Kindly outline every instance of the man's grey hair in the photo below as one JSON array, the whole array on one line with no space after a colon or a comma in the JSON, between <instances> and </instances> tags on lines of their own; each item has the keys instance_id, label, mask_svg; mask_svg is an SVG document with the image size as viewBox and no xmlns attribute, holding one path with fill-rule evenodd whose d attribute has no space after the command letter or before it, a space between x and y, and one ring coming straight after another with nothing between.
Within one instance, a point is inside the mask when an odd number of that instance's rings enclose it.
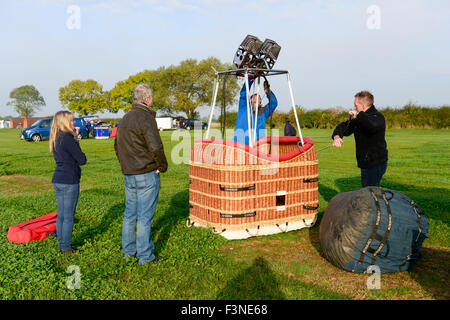
<instances>
[{"instance_id":1,"label":"man's grey hair","mask_svg":"<svg viewBox=\"0 0 450 320\"><path fill-rule=\"evenodd\" d=\"M152 91L150 87L148 85L144 84L138 84L133 91L133 103L143 103L146 98L148 98L152 97Z\"/></svg>"}]
</instances>

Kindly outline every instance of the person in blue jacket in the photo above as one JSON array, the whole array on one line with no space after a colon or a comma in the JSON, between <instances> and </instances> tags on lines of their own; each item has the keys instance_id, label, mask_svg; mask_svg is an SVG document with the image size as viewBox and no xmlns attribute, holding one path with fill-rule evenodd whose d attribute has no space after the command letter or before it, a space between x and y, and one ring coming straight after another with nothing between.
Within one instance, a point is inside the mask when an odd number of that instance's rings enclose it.
<instances>
[{"instance_id":1,"label":"person in blue jacket","mask_svg":"<svg viewBox=\"0 0 450 320\"><path fill-rule=\"evenodd\" d=\"M258 94L254 94L250 97L251 117L251 123L253 127L256 120L256 106L258 106L258 113L257 120L256 141L265 136L265 132L266 120L275 110L278 104L275 95L271 91L268 82L264 81L264 90L268 99L271 101L271 107L269 103L262 107L261 106L261 98ZM249 131L248 124L247 103L246 99L247 95L245 82L240 92L239 108L236 122L233 140L239 142L249 145ZM249 78L249 91L254 81L254 78Z\"/></svg>"},{"instance_id":2,"label":"person in blue jacket","mask_svg":"<svg viewBox=\"0 0 450 320\"><path fill-rule=\"evenodd\" d=\"M91 123L88 121L86 121L86 128L87 134L87 138L89 138L89 135L91 131L92 127Z\"/></svg>"},{"instance_id":3,"label":"person in blue jacket","mask_svg":"<svg viewBox=\"0 0 450 320\"><path fill-rule=\"evenodd\" d=\"M58 212L56 226L56 233L61 253L73 253L78 251L72 247L72 235L75 212L79 196L79 186L81 175L81 170L80 166L86 164L86 157L80 147L79 143L74 135L74 117L72 113L68 111L58 111L54 116L51 129L49 141L49 146L50 150L53 154L56 164L55 170L52 179L52 183L54 187L57 203Z\"/></svg>"}]
</instances>

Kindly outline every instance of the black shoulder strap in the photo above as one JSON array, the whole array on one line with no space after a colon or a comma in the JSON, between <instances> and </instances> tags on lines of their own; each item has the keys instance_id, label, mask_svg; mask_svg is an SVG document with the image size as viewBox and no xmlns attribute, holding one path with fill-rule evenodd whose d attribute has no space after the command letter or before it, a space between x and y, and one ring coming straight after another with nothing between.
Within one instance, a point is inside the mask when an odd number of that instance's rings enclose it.
<instances>
[{"instance_id":1,"label":"black shoulder strap","mask_svg":"<svg viewBox=\"0 0 450 320\"><path fill-rule=\"evenodd\" d=\"M377 216L374 228L371 235L370 236L366 243L366 244L361 253L359 263L363 263L365 254L369 248L371 244L377 233L377 232L381 218L381 212L380 207L377 196L375 194L371 188L369 188L371 195L375 202L377 210Z\"/></svg>"},{"instance_id":2,"label":"black shoulder strap","mask_svg":"<svg viewBox=\"0 0 450 320\"><path fill-rule=\"evenodd\" d=\"M411 204L411 205L418 218L417 223L418 221L418 226L419 232L415 240L415 242L417 242L421 233L422 233L421 222L421 216L423 213L423 212L420 208L419 209L416 204L412 199ZM418 209L420 210L418 212L417 208Z\"/></svg>"},{"instance_id":3,"label":"black shoulder strap","mask_svg":"<svg viewBox=\"0 0 450 320\"><path fill-rule=\"evenodd\" d=\"M421 215L425 214L424 213L423 210L419 207L417 205L412 199L410 203L412 207L418 218L417 223L418 221L418 227L419 231L415 241L416 244L422 232L421 223ZM415 253L415 249L414 246L411 252L404 260L402 264L402 265L399 266L399 271L402 271L402 267L404 267L409 260L410 262L410 257Z\"/></svg>"},{"instance_id":4,"label":"black shoulder strap","mask_svg":"<svg viewBox=\"0 0 450 320\"><path fill-rule=\"evenodd\" d=\"M380 244L378 248L377 248L373 254L372 260L371 264L374 265L375 263L376 257L377 255L382 249L386 243L389 236L392 225L392 214L390 206L385 194L385 193L382 189L382 196L387 208L388 214L388 222L387 229L382 239L375 238L380 242ZM388 247L388 251L385 256L385 257L388 255L389 249Z\"/></svg>"},{"instance_id":5,"label":"black shoulder strap","mask_svg":"<svg viewBox=\"0 0 450 320\"><path fill-rule=\"evenodd\" d=\"M380 257L386 258L389 254L390 250L390 245L388 240L386 240L386 244L385 244L387 249L386 254L383 256ZM381 235L377 234L375 235L375 239L381 242L383 238ZM368 247L367 252L374 254L376 251L375 249L369 248ZM375 261L374 260L372 264L374 264Z\"/></svg>"},{"instance_id":6,"label":"black shoulder strap","mask_svg":"<svg viewBox=\"0 0 450 320\"><path fill-rule=\"evenodd\" d=\"M375 265L376 257L386 244L388 250L384 256L385 258L389 254L390 248L388 240L392 225L392 212L389 204L389 200L386 198L385 191L381 189L382 193L382 197L385 203L387 209L388 217L388 222L387 229L383 237L382 237L377 233L381 218L381 211L379 202L378 198L374 192L372 188L369 188L371 195L375 202L377 210L377 217L375 225L373 230L362 252L361 253L359 263L363 263L365 254L367 252L372 253L371 265ZM380 244L376 250L369 248L374 238L380 242Z\"/></svg>"}]
</instances>

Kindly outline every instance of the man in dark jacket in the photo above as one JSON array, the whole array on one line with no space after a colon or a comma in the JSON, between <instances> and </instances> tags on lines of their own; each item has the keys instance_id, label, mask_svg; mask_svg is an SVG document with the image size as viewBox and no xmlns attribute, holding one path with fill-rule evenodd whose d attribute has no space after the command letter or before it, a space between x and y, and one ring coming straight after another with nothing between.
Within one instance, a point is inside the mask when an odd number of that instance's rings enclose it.
<instances>
[{"instance_id":1,"label":"man in dark jacket","mask_svg":"<svg viewBox=\"0 0 450 320\"><path fill-rule=\"evenodd\" d=\"M296 136L296 130L290 123L289 117L285 119L284 136Z\"/></svg>"},{"instance_id":2,"label":"man in dark jacket","mask_svg":"<svg viewBox=\"0 0 450 320\"><path fill-rule=\"evenodd\" d=\"M361 91L355 95L354 105L355 109L349 112L351 119L341 123L337 126L332 135L333 142L334 147L341 147L343 142L342 137L354 134L356 146L356 155L358 167L361 169L361 181L363 187L370 186L379 186L382 177L386 171L387 167L388 155L387 145L385 139L385 118L373 105L374 99L373 95L367 91Z\"/></svg>"},{"instance_id":3,"label":"man in dark jacket","mask_svg":"<svg viewBox=\"0 0 450 320\"><path fill-rule=\"evenodd\" d=\"M139 83L133 91L133 105L120 122L114 145L117 157L124 175L126 199L124 217L122 229L122 246L125 257L136 256L142 264L162 259L154 256L154 244L151 239L151 228L159 194L160 184L160 173L165 172L168 166L155 118L156 112L150 109L153 99L151 87ZM135 236L136 230L136 220L137 222L137 236Z\"/></svg>"}]
</instances>

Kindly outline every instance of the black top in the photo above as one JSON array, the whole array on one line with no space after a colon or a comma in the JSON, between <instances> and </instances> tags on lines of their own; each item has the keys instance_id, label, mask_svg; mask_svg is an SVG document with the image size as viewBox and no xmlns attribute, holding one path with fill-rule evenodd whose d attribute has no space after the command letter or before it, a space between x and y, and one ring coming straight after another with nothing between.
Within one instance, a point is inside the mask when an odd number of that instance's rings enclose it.
<instances>
[{"instance_id":1,"label":"black top","mask_svg":"<svg viewBox=\"0 0 450 320\"><path fill-rule=\"evenodd\" d=\"M286 122L284 129L284 136L296 136L296 129L288 122Z\"/></svg>"},{"instance_id":2,"label":"black top","mask_svg":"<svg viewBox=\"0 0 450 320\"><path fill-rule=\"evenodd\" d=\"M356 118L341 123L337 126L332 135L332 140L335 135L339 135L340 137L347 136L354 134L356 146L356 156L359 169L360 168L372 168L388 160L388 154L387 145L385 139L385 118L373 105L365 112L359 112Z\"/></svg>"},{"instance_id":3,"label":"black top","mask_svg":"<svg viewBox=\"0 0 450 320\"><path fill-rule=\"evenodd\" d=\"M80 166L86 164L86 155L82 152L78 142L71 133L65 132L60 132L57 136L54 149L53 150L53 155L56 162L56 168L52 179L52 183L71 184L77 184L80 182L81 174L81 170Z\"/></svg>"}]
</instances>

